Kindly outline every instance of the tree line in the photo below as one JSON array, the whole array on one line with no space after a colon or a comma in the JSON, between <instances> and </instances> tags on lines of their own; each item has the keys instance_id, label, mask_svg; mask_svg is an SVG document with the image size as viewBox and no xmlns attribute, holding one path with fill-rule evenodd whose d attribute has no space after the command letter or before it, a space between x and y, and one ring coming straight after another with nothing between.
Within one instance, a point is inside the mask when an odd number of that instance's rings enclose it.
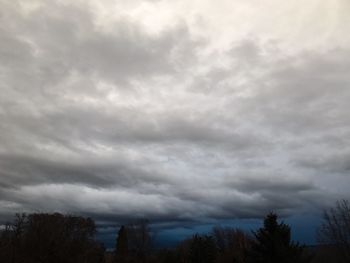
<instances>
[{"instance_id":1,"label":"tree line","mask_svg":"<svg viewBox=\"0 0 350 263\"><path fill-rule=\"evenodd\" d=\"M276 213L270 213L265 216L262 227L255 231L248 233L236 228L216 226L208 234L196 234L178 244L175 248L167 249L156 249L154 245L154 236L147 220L140 220L121 226L116 234L115 250L107 252L104 246L96 240L96 226L94 221L90 218L69 215L41 213L28 214L17 214L13 222L3 225L0 231L0 262L9 263L156 263L268 263L304 263L313 262L318 263L329 262L350 263L350 206L348 201L344 200L337 203L335 207L325 211L323 217L323 222L318 231L318 238L320 245L315 249L301 245L291 240L291 227L278 219Z\"/></svg>"},{"instance_id":2,"label":"tree line","mask_svg":"<svg viewBox=\"0 0 350 263\"><path fill-rule=\"evenodd\" d=\"M96 228L95 222L91 219L78 216L64 215L57 213L52 214L42 213L36 213L34 214L16 214L14 222L5 224L0 236L0 262L9 263L84 263L100 263L104 262L104 246L95 240Z\"/></svg>"},{"instance_id":3,"label":"tree line","mask_svg":"<svg viewBox=\"0 0 350 263\"><path fill-rule=\"evenodd\" d=\"M149 236L149 232L143 230L146 228L136 230L138 242L129 242L129 240L135 241L135 226L121 226L116 241L116 247L113 259L111 261L117 263L132 263L137 262L144 263L151 262L184 263L258 263L303 263L311 262L312 256L305 249L305 247L291 240L291 230L289 226L282 222L278 222L277 214L271 213L265 217L263 227L252 233L252 235L246 233L239 229L227 227L214 227L210 233L202 235L196 234L180 243L175 249L158 251L158 253L152 254L151 251L152 244L148 243L152 240ZM137 247L128 245L137 243L141 245ZM146 223L144 222L136 226L140 227Z\"/></svg>"}]
</instances>

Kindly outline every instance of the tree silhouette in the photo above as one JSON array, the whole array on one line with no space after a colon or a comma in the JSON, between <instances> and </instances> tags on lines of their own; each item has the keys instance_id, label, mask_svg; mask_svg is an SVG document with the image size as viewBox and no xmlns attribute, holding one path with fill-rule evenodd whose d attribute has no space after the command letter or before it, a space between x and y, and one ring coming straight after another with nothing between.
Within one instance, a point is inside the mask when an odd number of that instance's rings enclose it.
<instances>
[{"instance_id":1,"label":"tree silhouette","mask_svg":"<svg viewBox=\"0 0 350 263\"><path fill-rule=\"evenodd\" d=\"M126 228L128 240L128 248L133 257L136 261L141 263L146 262L151 251L153 247L154 235L152 235L151 229L149 225L149 221L146 219L141 219L143 220L138 220L132 223L129 223Z\"/></svg>"},{"instance_id":2,"label":"tree silhouette","mask_svg":"<svg viewBox=\"0 0 350 263\"><path fill-rule=\"evenodd\" d=\"M190 262L193 263L210 263L215 262L216 257L217 253L217 249L215 243L215 242L212 236L204 235L203 237L197 234L192 237L192 239L190 243Z\"/></svg>"},{"instance_id":3,"label":"tree silhouette","mask_svg":"<svg viewBox=\"0 0 350 263\"><path fill-rule=\"evenodd\" d=\"M304 256L304 248L297 243L291 242L291 230L289 226L283 223L277 223L277 215L273 213L269 213L264 220L264 226L257 231L253 233L256 239L253 243L250 256L250 261L254 263L289 263L310 262L311 258L307 256Z\"/></svg>"},{"instance_id":4,"label":"tree silhouette","mask_svg":"<svg viewBox=\"0 0 350 263\"><path fill-rule=\"evenodd\" d=\"M125 262L127 261L128 253L128 243L127 230L123 224L118 232L118 236L116 242L116 262Z\"/></svg>"},{"instance_id":5,"label":"tree silhouette","mask_svg":"<svg viewBox=\"0 0 350 263\"><path fill-rule=\"evenodd\" d=\"M335 207L324 211L323 222L319 230L318 234L318 238L320 243L327 244L331 244L336 246L339 255L344 262L350 262L350 206L349 201L345 200L337 202Z\"/></svg>"},{"instance_id":6,"label":"tree silhouette","mask_svg":"<svg viewBox=\"0 0 350 263\"><path fill-rule=\"evenodd\" d=\"M41 262L60 263L96 263L103 262L104 258L104 247L94 240L94 236L96 231L95 223L92 219L55 213L56 214L43 214L17 215L15 221L11 224L1 233L0 242L6 245L0 248L0 262L23 263L37 263Z\"/></svg>"},{"instance_id":7,"label":"tree silhouette","mask_svg":"<svg viewBox=\"0 0 350 263\"><path fill-rule=\"evenodd\" d=\"M217 263L226 262L243 263L247 262L248 253L252 244L252 238L246 233L239 229L228 227L222 228L224 227L217 226L212 229L212 234L218 249L218 256Z\"/></svg>"}]
</instances>

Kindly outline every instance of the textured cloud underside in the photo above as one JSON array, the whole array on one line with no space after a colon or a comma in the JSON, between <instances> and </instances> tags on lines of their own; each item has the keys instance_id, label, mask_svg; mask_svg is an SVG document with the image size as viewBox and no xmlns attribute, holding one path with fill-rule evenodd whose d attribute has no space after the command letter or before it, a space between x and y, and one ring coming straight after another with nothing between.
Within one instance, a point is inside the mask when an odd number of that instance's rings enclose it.
<instances>
[{"instance_id":1,"label":"textured cloud underside","mask_svg":"<svg viewBox=\"0 0 350 263\"><path fill-rule=\"evenodd\" d=\"M92 215L102 220L113 221L117 218L145 217L163 222L207 219L254 218L272 209L286 215L314 207L319 207L338 198L349 198L350 123L348 114L350 110L350 38L346 35L349 9L348 1L296 1L288 4L270 0L262 7L254 1L220 1L212 7L208 0L199 5L185 1L78 1L74 4L63 1L1 1L0 22L0 214L6 217L18 211L61 211ZM269 9L273 11L271 18L266 14Z\"/></svg>"}]
</instances>

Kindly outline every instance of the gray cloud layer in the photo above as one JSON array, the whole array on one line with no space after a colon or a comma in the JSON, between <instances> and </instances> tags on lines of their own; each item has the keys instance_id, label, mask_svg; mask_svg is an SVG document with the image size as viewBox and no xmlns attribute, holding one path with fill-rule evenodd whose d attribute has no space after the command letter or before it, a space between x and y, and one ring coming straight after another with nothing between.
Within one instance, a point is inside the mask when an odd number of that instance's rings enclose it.
<instances>
[{"instance_id":1,"label":"gray cloud layer","mask_svg":"<svg viewBox=\"0 0 350 263\"><path fill-rule=\"evenodd\" d=\"M257 217L272 209L286 215L332 202L338 198L349 198L350 123L348 118L350 94L350 50L335 44L328 48L290 52L282 48L278 39L273 41L248 38L232 42L229 48L222 50L210 48L214 40L193 35L186 22L180 22L155 34L146 31L141 22L120 15L107 31L97 24L95 14L89 5L74 6L53 1L44 2L40 7L28 13L20 1L1 1L0 46L0 214L5 218L17 211L61 211L93 215L101 221L113 222L117 220L135 217L147 217L156 221L173 222Z\"/></svg>"}]
</instances>

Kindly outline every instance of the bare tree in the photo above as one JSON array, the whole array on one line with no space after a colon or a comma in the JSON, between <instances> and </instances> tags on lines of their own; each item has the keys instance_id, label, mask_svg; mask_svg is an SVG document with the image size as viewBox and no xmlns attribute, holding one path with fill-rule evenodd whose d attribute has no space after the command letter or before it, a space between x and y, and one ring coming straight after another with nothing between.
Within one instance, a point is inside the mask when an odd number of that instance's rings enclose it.
<instances>
[{"instance_id":1,"label":"bare tree","mask_svg":"<svg viewBox=\"0 0 350 263\"><path fill-rule=\"evenodd\" d=\"M235 262L239 263L247 261L247 255L250 248L252 244L252 238L246 233L239 229L228 227L223 227L217 226L212 229L212 234L213 236L219 251L217 262Z\"/></svg>"},{"instance_id":2,"label":"bare tree","mask_svg":"<svg viewBox=\"0 0 350 263\"><path fill-rule=\"evenodd\" d=\"M342 200L337 202L335 207L324 211L323 222L318 232L318 238L320 243L325 244L331 244L335 245L344 261L345 262L350 262L350 204L348 200Z\"/></svg>"},{"instance_id":3,"label":"bare tree","mask_svg":"<svg viewBox=\"0 0 350 263\"><path fill-rule=\"evenodd\" d=\"M153 247L155 233L151 230L150 226L149 221L145 219L142 219L128 224L126 228L128 237L128 245L130 252L136 256L138 262L146 262L149 255Z\"/></svg>"},{"instance_id":4,"label":"bare tree","mask_svg":"<svg viewBox=\"0 0 350 263\"><path fill-rule=\"evenodd\" d=\"M77 263L82 262L86 263L93 262L104 262L104 249L102 245L95 240L96 227L93 219L76 216L64 215L58 213L50 214L41 213L39 214L17 214L14 222L6 225L4 230L0 232L0 262L19 263L37 263L48 262L52 263L73 262Z\"/></svg>"},{"instance_id":5,"label":"bare tree","mask_svg":"<svg viewBox=\"0 0 350 263\"><path fill-rule=\"evenodd\" d=\"M118 235L116 240L116 244L115 257L114 261L117 262L124 263L122 262L127 262L128 252L129 248L128 247L128 239L127 230L124 225L122 225L118 232Z\"/></svg>"}]
</instances>

